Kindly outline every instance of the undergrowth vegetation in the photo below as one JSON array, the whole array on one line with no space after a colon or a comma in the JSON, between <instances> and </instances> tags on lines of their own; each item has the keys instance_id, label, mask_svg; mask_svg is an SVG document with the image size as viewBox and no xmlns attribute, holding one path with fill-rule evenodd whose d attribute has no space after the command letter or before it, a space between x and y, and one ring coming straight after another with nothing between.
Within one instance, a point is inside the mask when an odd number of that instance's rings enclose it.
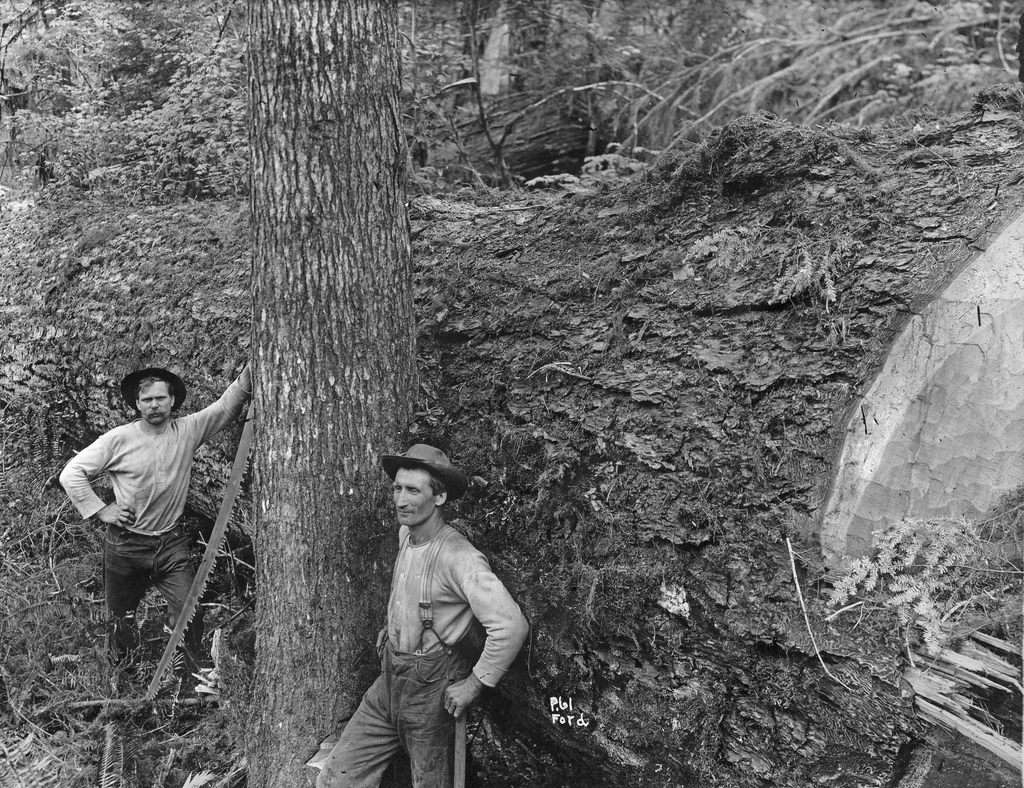
<instances>
[{"instance_id":1,"label":"undergrowth vegetation","mask_svg":"<svg viewBox=\"0 0 1024 788\"><path fill-rule=\"evenodd\" d=\"M46 484L65 458L65 447L51 420L37 410L15 403L0 407L0 740L5 756L0 762L0 785L57 786L67 788L101 785L184 785L192 772L223 766L225 774L232 774L234 709L203 705L186 684L169 683L159 704L132 704L140 696L166 641L163 601L152 591L138 608L137 620L142 636L141 659L136 670L111 667L105 648L106 615L102 579L102 527L82 520L61 490Z\"/></svg>"},{"instance_id":2,"label":"undergrowth vegetation","mask_svg":"<svg viewBox=\"0 0 1024 788\"><path fill-rule=\"evenodd\" d=\"M0 42L0 51L8 65L4 84L13 112L7 113L7 165L19 168L22 178L139 201L240 195L246 191L247 160L244 34L237 17L232 25L231 3L212 0L192 6L93 2L51 6L44 3L33 4L14 19L2 19L16 32Z\"/></svg>"},{"instance_id":3,"label":"undergrowth vegetation","mask_svg":"<svg viewBox=\"0 0 1024 788\"><path fill-rule=\"evenodd\" d=\"M1024 490L1008 497L991 517L979 522L963 519L902 520L876 535L873 554L855 560L829 593L829 602L838 609L856 598L869 606L893 611L910 645L923 645L925 652L933 655L979 630L1016 643L1021 643L1024 577Z\"/></svg>"},{"instance_id":4,"label":"undergrowth vegetation","mask_svg":"<svg viewBox=\"0 0 1024 788\"><path fill-rule=\"evenodd\" d=\"M508 184L507 150L539 133L533 122L579 130L581 137L566 160L549 164L556 171L578 171L586 157L602 156L616 147L633 156L687 144L746 113L765 110L805 127L837 120L860 128L908 111L947 112L966 108L974 92L1015 76L1018 3L977 0L904 0L894 3L809 2L722 2L627 0L611 3L537 1L473 2L449 1L430 4L401 3L404 63L405 126L411 162L422 170L416 181L440 187L449 179L480 180L480 172L498 171ZM234 1L117 3L106 0L55 4L7 1L0 10L0 186L59 185L139 202L238 196L247 191L245 13Z\"/></svg>"}]
</instances>

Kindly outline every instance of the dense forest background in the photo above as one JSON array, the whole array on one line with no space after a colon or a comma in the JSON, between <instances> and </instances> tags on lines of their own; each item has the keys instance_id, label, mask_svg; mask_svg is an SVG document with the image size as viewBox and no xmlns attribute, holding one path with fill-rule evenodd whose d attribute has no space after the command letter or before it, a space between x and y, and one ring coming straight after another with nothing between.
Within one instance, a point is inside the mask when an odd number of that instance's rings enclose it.
<instances>
[{"instance_id":1,"label":"dense forest background","mask_svg":"<svg viewBox=\"0 0 1024 788\"><path fill-rule=\"evenodd\" d=\"M578 173L587 158L617 151L643 160L654 152L695 143L709 130L747 112L764 110L805 126L834 120L862 128L910 112L949 112L964 108L978 89L1015 78L1019 4L1002 0L863 2L793 0L653 1L475 0L471 2L403 3L405 123L416 183L424 189L465 181L505 182L561 172ZM142 202L245 194L247 186L245 16L238 0L204 0L200 2L5 2L0 3L0 180L8 194L35 183L77 189Z\"/></svg>"},{"instance_id":2,"label":"dense forest background","mask_svg":"<svg viewBox=\"0 0 1024 788\"><path fill-rule=\"evenodd\" d=\"M473 726L471 778L478 785L1007 787L1006 766L956 737L935 739L915 710L903 671L919 652L958 644L966 632L983 629L997 642L1020 642L1020 500L1010 500L980 533L948 522L939 533L941 574L914 582L914 532L893 537L907 564L888 578L922 595L898 606L886 585L825 607L834 574L822 564L812 518L845 413L904 317L1021 206L1021 102L1017 80L1020 2L683 1L402 2L403 86L422 397L413 433L424 440L450 441L480 473L459 522L491 556L535 625L531 648ZM195 695L166 697L156 713L129 700L139 679L109 676L102 655L101 536L44 483L91 434L120 420L108 358L189 365L195 402L212 398L249 347L246 7L238 0L119 2L0 1L0 325L12 343L0 356L0 723L0 785L94 785L99 778L149 785L244 785L243 736L252 652L252 523L242 506L212 587L207 620L221 675L206 704ZM200 454L188 512L199 535L214 512L232 450L229 437ZM958 703L1007 740L1020 739L1020 695L983 685L979 712L952 682ZM573 695L596 714L587 736L549 724L542 713L547 693ZM141 609L151 651L160 654L158 601ZM948 571L953 558L980 573Z\"/></svg>"}]
</instances>

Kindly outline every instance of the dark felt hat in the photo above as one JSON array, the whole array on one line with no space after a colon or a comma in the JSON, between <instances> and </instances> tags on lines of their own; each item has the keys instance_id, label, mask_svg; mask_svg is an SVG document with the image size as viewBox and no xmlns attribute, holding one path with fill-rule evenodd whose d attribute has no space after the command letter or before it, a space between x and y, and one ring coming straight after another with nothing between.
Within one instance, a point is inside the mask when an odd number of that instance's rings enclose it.
<instances>
[{"instance_id":1,"label":"dark felt hat","mask_svg":"<svg viewBox=\"0 0 1024 788\"><path fill-rule=\"evenodd\" d=\"M444 483L447 488L449 500L459 499L467 490L469 481L466 475L452 464L447 456L437 448L424 444L414 444L403 455L381 455L380 462L385 472L393 481L399 468L423 468L438 476Z\"/></svg>"},{"instance_id":2,"label":"dark felt hat","mask_svg":"<svg viewBox=\"0 0 1024 788\"><path fill-rule=\"evenodd\" d=\"M140 381L149 377L157 378L166 382L174 399L174 405L172 410L177 410L185 400L186 394L186 388L182 380L175 374L163 368L155 367L150 367L131 372L121 381L120 390L123 398L131 409L137 410L137 389Z\"/></svg>"}]
</instances>

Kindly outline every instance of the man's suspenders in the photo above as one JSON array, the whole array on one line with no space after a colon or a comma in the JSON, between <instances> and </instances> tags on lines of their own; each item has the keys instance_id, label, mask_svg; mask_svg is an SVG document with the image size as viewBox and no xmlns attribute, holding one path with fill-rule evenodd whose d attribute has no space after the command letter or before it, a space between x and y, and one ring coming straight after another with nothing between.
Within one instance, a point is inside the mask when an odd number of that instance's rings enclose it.
<instances>
[{"instance_id":1,"label":"man's suspenders","mask_svg":"<svg viewBox=\"0 0 1024 788\"><path fill-rule=\"evenodd\" d=\"M444 648L448 646L439 636L433 628L432 591L432 581L439 554L444 544L454 531L450 526L445 525L432 541L426 557L421 582L420 596L418 606L421 629L418 645L417 654L422 653L423 637L427 631L431 631ZM400 546L393 571L392 590L397 586L398 572L402 556L409 543L409 534L407 533Z\"/></svg>"},{"instance_id":2,"label":"man's suspenders","mask_svg":"<svg viewBox=\"0 0 1024 788\"><path fill-rule=\"evenodd\" d=\"M432 580L439 553L445 541L453 533L453 529L446 525L439 534L435 536L425 563L424 571L422 575L419 608L419 616L422 628L419 641L420 649L416 650L421 651L423 635L427 631L432 631L442 646L448 647L433 628L432 592Z\"/></svg>"}]
</instances>

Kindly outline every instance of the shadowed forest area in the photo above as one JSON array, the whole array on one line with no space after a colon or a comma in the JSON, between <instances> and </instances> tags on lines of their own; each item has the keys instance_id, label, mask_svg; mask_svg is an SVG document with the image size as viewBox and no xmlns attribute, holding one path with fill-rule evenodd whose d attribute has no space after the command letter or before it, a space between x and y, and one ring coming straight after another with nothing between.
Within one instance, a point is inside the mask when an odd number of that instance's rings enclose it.
<instances>
[{"instance_id":1,"label":"shadowed forest area","mask_svg":"<svg viewBox=\"0 0 1024 788\"><path fill-rule=\"evenodd\" d=\"M418 396L408 438L442 447L473 476L453 523L485 552L532 624L527 648L470 720L468 786L632 786L1004 788L1021 784L1022 507L1019 489L979 516L903 520L879 535L872 551L839 559L822 551L823 516L850 423L871 426L861 403L898 333L1024 210L1024 96L1017 81L1020 2L906 2L479 0L399 5L409 225L413 256ZM139 700L163 648L162 601L152 593L139 609L144 661L133 676L109 668L103 644L102 529L80 518L52 478L76 451L129 416L115 389L124 370L161 363L188 378L191 405L213 401L251 352L252 323L246 8L240 2L0 2L0 511L0 786L246 786L246 734L254 710L255 611L265 590L255 583L253 484L249 477L203 601L212 668L198 688L167 682L155 703ZM241 427L237 424L198 452L186 513L198 559L213 524ZM572 702L586 726L553 715L552 699ZM374 659L362 654L351 669L369 683Z\"/></svg>"}]
</instances>

